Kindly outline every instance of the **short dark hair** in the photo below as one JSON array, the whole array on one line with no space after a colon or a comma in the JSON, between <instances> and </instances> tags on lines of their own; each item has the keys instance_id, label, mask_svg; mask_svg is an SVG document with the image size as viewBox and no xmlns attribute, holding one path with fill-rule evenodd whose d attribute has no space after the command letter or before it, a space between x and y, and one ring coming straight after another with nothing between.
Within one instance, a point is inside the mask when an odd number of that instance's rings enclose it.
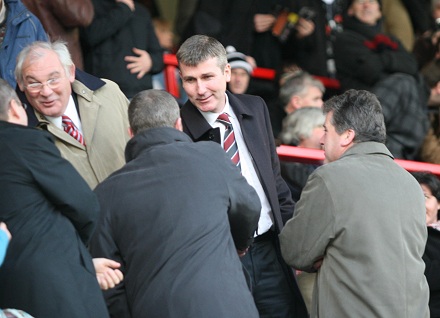
<instances>
[{"instance_id":1,"label":"short dark hair","mask_svg":"<svg viewBox=\"0 0 440 318\"><path fill-rule=\"evenodd\" d=\"M223 71L227 63L227 55L225 47L215 38L204 35L194 35L186 40L180 47L176 55L179 65L182 64L189 66L196 66L201 63L211 58L217 58L217 64L220 68Z\"/></svg>"},{"instance_id":2,"label":"short dark hair","mask_svg":"<svg viewBox=\"0 0 440 318\"><path fill-rule=\"evenodd\" d=\"M17 101L18 104L22 104L21 103L16 93L6 80L0 78L0 120L2 121L6 121L9 119L8 116L8 112L11 101L13 100Z\"/></svg>"},{"instance_id":3,"label":"short dark hair","mask_svg":"<svg viewBox=\"0 0 440 318\"><path fill-rule=\"evenodd\" d=\"M176 100L172 95L165 91L161 90L150 89L142 91L135 95L131 101L128 108L128 113L129 123L132 130L133 134L137 134L148 129L162 127L173 127L180 116L180 111L179 106Z\"/></svg>"},{"instance_id":4,"label":"short dark hair","mask_svg":"<svg viewBox=\"0 0 440 318\"><path fill-rule=\"evenodd\" d=\"M332 124L338 134L342 134L346 130L351 129L355 131L355 136L353 142L357 143L371 141L385 143L386 139L386 131L382 109L380 102L373 93L363 90L357 90L351 89L340 95L334 96L325 102L323 107L324 115L333 111Z\"/></svg>"},{"instance_id":5,"label":"short dark hair","mask_svg":"<svg viewBox=\"0 0 440 318\"><path fill-rule=\"evenodd\" d=\"M440 181L437 176L430 172L426 171L419 171L417 172L413 172L411 173L418 182L428 187L433 195L440 203Z\"/></svg>"}]
</instances>

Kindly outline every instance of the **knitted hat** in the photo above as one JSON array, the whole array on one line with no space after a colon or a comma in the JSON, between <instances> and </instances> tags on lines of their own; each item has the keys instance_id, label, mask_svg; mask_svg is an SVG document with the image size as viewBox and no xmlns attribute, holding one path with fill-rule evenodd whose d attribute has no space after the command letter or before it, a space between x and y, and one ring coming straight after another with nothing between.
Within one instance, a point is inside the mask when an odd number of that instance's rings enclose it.
<instances>
[{"instance_id":1,"label":"knitted hat","mask_svg":"<svg viewBox=\"0 0 440 318\"><path fill-rule=\"evenodd\" d=\"M231 69L240 68L244 69L245 70L250 74L252 73L253 69L251 65L246 61L246 57L243 53L239 52L237 52L235 48L232 46L228 46L226 47L227 57L228 62L231 66Z\"/></svg>"}]
</instances>

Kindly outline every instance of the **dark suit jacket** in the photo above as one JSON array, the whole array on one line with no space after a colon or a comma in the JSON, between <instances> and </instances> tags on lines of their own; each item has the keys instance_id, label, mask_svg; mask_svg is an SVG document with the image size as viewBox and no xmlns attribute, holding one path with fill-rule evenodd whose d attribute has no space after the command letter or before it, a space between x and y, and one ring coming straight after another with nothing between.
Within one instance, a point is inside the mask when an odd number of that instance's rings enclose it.
<instances>
[{"instance_id":1,"label":"dark suit jacket","mask_svg":"<svg viewBox=\"0 0 440 318\"><path fill-rule=\"evenodd\" d=\"M35 317L64 317L68 318L87 317L108 317L104 299L98 285L91 257L85 246L92 234L99 214L99 207L96 197L71 164L62 158L48 133L31 128L12 124L0 121L0 219L6 223L12 235L4 263L0 269L0 308L20 308Z\"/></svg>"},{"instance_id":2,"label":"dark suit jacket","mask_svg":"<svg viewBox=\"0 0 440 318\"><path fill-rule=\"evenodd\" d=\"M277 154L267 107L262 98L256 96L246 95L237 95L227 92L230 104L238 118L246 145L251 155L261 183L271 206L275 222L275 228L278 234L285 222L293 215L294 207L294 203L291 198L290 190L285 182L281 177L279 159ZM220 132L218 128L212 128L195 106L189 101L181 108L181 114L183 125L183 130L195 141L209 140L221 143Z\"/></svg>"}]
</instances>

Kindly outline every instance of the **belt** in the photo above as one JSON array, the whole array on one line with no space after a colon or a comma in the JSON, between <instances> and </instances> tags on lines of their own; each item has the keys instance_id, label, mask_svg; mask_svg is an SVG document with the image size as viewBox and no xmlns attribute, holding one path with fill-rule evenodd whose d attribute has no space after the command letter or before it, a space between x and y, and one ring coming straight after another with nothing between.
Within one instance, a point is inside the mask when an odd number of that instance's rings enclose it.
<instances>
[{"instance_id":1,"label":"belt","mask_svg":"<svg viewBox=\"0 0 440 318\"><path fill-rule=\"evenodd\" d=\"M254 244L256 243L265 242L273 240L276 236L276 235L275 231L271 230L268 230L268 231L262 234L255 237L254 238L253 242Z\"/></svg>"}]
</instances>

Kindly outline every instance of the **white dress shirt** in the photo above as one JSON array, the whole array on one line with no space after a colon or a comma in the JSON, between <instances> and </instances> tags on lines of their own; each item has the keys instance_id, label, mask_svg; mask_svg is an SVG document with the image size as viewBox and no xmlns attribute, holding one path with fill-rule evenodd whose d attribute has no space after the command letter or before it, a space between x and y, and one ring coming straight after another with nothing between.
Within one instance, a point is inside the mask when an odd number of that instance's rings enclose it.
<instances>
[{"instance_id":1,"label":"white dress shirt","mask_svg":"<svg viewBox=\"0 0 440 318\"><path fill-rule=\"evenodd\" d=\"M254 235L260 235L265 233L272 227L273 223L271 209L269 202L259 179L253 163L253 158L249 152L245 142L243 136L239 122L234 112L229 103L228 97L225 93L226 99L226 103L222 113L227 113L231 122L234 131L235 139L237 144L240 157L240 163L242 175L258 194L262 208L260 214L257 232ZM200 111L203 116L213 128L220 128L221 144L223 146L224 133L226 128L224 124L216 121L220 113L204 112Z\"/></svg>"}]
</instances>

